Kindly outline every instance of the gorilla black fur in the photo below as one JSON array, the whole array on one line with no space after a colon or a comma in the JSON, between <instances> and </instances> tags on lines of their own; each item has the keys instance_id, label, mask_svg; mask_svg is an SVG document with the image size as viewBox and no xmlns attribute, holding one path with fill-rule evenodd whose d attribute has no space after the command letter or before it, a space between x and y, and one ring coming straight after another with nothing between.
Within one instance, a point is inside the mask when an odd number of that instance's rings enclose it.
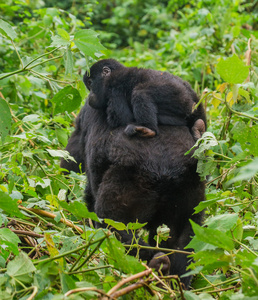
<instances>
[{"instance_id":1,"label":"gorilla black fur","mask_svg":"<svg viewBox=\"0 0 258 300\"><path fill-rule=\"evenodd\" d=\"M103 59L92 65L90 69L90 74L86 73L84 76L84 82L86 86L90 91L88 99L89 105L96 109L106 111L108 123L112 128L127 125L125 132L128 136L137 135L144 137L154 137L158 132L158 124L165 125L172 125L176 126L185 125L191 130L199 118L198 128L197 132L191 132L196 140L202 135L206 128L206 118L204 109L201 105L192 113L193 106L198 102L198 97L189 84L178 77L166 72L162 72L154 70L131 67L129 68L124 66L114 59Z\"/></svg>"},{"instance_id":2,"label":"gorilla black fur","mask_svg":"<svg viewBox=\"0 0 258 300\"><path fill-rule=\"evenodd\" d=\"M76 122L76 129L69 140L66 150L81 163L85 166L88 182L85 192L85 197L89 210L96 212L100 218L108 218L125 223L137 221L142 223L148 222L146 227L149 231L149 245L155 246L154 238L158 226L165 224L171 229L171 238L162 242L161 247L182 250L190 242L193 232L189 222L190 217L196 223L201 224L202 214L193 214L194 208L200 201L204 200L204 185L196 172L197 161L189 155L184 155L196 142L187 126L159 126L159 135L152 139L144 139L138 136L128 137L124 132L125 127L111 128L108 123L105 111L94 109L86 103L79 115ZM181 275L185 273L189 258L184 254L175 253L170 256L170 274L176 274ZM165 259L155 259L158 254L151 250L140 250L140 259L148 261L149 265L157 269L163 264L163 273L169 266L169 262ZM61 166L71 171L78 171L78 166L62 161ZM122 242L130 243L132 237L125 232L121 232ZM181 278L186 288L189 286L191 277ZM141 240L140 244L146 245Z\"/></svg>"}]
</instances>

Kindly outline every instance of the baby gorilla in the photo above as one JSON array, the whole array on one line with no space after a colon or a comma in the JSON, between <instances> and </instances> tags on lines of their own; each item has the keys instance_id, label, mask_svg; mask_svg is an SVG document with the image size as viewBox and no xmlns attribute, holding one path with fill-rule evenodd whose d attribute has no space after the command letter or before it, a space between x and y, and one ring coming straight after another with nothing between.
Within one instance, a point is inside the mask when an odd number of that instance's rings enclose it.
<instances>
[{"instance_id":1,"label":"baby gorilla","mask_svg":"<svg viewBox=\"0 0 258 300\"><path fill-rule=\"evenodd\" d=\"M90 92L88 97L89 105L93 108L105 111L107 116L107 120L110 127L114 128L127 125L124 132L129 136L138 135L144 137L152 137L158 134L158 124L162 125L185 126L189 128L194 139L197 140L206 131L206 119L204 110L202 105L199 105L197 109L193 111L193 107L198 101L198 97L189 84L178 77L166 72L162 72L149 69L145 69L133 67L126 67L113 59L105 59L94 64L90 69L90 74L86 73L83 79L86 86Z\"/></svg>"}]
</instances>

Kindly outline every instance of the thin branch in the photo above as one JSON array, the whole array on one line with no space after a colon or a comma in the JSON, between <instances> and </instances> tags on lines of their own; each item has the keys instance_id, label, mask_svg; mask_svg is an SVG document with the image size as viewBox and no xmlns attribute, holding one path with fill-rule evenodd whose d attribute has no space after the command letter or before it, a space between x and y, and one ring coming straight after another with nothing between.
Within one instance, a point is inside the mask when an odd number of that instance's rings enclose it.
<instances>
[{"instance_id":1,"label":"thin branch","mask_svg":"<svg viewBox=\"0 0 258 300\"><path fill-rule=\"evenodd\" d=\"M252 250L247 246L236 239L234 239L232 240L240 245L255 256L258 257L258 254Z\"/></svg>"},{"instance_id":2,"label":"thin branch","mask_svg":"<svg viewBox=\"0 0 258 300\"><path fill-rule=\"evenodd\" d=\"M256 121L258 121L258 118L254 117L242 112L239 112L231 108L227 102L227 101L221 99L215 96L214 92L212 95L215 99L216 99L224 103L229 110L233 113L243 117L248 117L246 118L252 119ZM228 101L230 102L233 97Z\"/></svg>"},{"instance_id":3,"label":"thin branch","mask_svg":"<svg viewBox=\"0 0 258 300\"><path fill-rule=\"evenodd\" d=\"M105 265L103 266L102 266L90 268L83 270L74 271L70 272L66 272L65 274L69 275L76 274L85 273L98 270L101 269L109 268L113 268L113 266L111 265Z\"/></svg>"},{"instance_id":4,"label":"thin branch","mask_svg":"<svg viewBox=\"0 0 258 300\"><path fill-rule=\"evenodd\" d=\"M77 248L63 253L56 256L51 257L44 259L38 260L32 263L35 265L36 265L43 262L45 263L46 262L50 262L50 261L58 259L64 257L73 253L77 253L79 251L83 249L87 246L90 246L94 244L99 242L99 241L104 237L100 238L88 244L85 244ZM3 269L0 269L1 273ZM5 270L6 272L6 269Z\"/></svg>"},{"instance_id":5,"label":"thin branch","mask_svg":"<svg viewBox=\"0 0 258 300\"><path fill-rule=\"evenodd\" d=\"M56 215L52 213L38 209L28 208L27 208L24 210L33 212L41 216L47 217L53 219L57 218L56 217ZM84 231L81 228L75 225L70 221L63 218L61 218L60 221L61 222L66 225L74 229L80 233L81 235ZM19 206L19 208L24 209L24 207L23 206Z\"/></svg>"},{"instance_id":6,"label":"thin branch","mask_svg":"<svg viewBox=\"0 0 258 300\"><path fill-rule=\"evenodd\" d=\"M139 245L140 244L134 244L132 245L124 245L125 248L136 248L143 249L158 250L164 252L169 252L169 254L178 253L189 255L190 255L194 254L193 250L192 252L181 250L165 248L155 247Z\"/></svg>"},{"instance_id":7,"label":"thin branch","mask_svg":"<svg viewBox=\"0 0 258 300\"><path fill-rule=\"evenodd\" d=\"M33 215L46 224L50 223L43 218L31 210L28 210L30 209L24 207L21 205L17 206L22 210L23 210ZM61 228L60 228L54 224L52 224L52 228L53 227L57 230L61 231L63 229Z\"/></svg>"},{"instance_id":8,"label":"thin branch","mask_svg":"<svg viewBox=\"0 0 258 300\"><path fill-rule=\"evenodd\" d=\"M22 235L34 237L39 238L44 238L44 235L39 234L32 231L20 230L9 229L13 232L18 235Z\"/></svg>"},{"instance_id":9,"label":"thin branch","mask_svg":"<svg viewBox=\"0 0 258 300\"><path fill-rule=\"evenodd\" d=\"M36 64L31 66L29 69L26 68L28 67L23 68L27 70L29 70L36 67L36 66L41 65L47 62L57 59L62 58L64 55L65 54L61 55L47 59Z\"/></svg>"},{"instance_id":10,"label":"thin branch","mask_svg":"<svg viewBox=\"0 0 258 300\"><path fill-rule=\"evenodd\" d=\"M103 291L94 287L87 287L83 288L79 288L71 290L64 294L66 295L63 296L67 297L71 295L71 294L84 292L89 291L94 291L100 294L109 298L110 299L114 299L113 297L108 295Z\"/></svg>"},{"instance_id":11,"label":"thin branch","mask_svg":"<svg viewBox=\"0 0 258 300\"><path fill-rule=\"evenodd\" d=\"M147 276L152 273L152 269L149 269L144 271L133 275L124 279L123 279L111 289L108 291L107 295L112 295L117 290L125 284L131 281Z\"/></svg>"},{"instance_id":12,"label":"thin branch","mask_svg":"<svg viewBox=\"0 0 258 300\"><path fill-rule=\"evenodd\" d=\"M96 251L101 245L106 238L106 236L103 237L103 238L95 247L86 258L80 265L73 269L76 271L86 264L88 261Z\"/></svg>"},{"instance_id":13,"label":"thin branch","mask_svg":"<svg viewBox=\"0 0 258 300\"><path fill-rule=\"evenodd\" d=\"M55 48L55 49L47 53L43 54L32 60L25 66L20 69L6 74L0 77L0 81L1 80L3 79L19 73L32 71L32 68L35 68L36 66L44 64L46 62L48 62L55 59L58 59L64 56L64 54L63 54L59 56L53 57L49 59L47 59L38 63L34 65L33 65L29 68L27 67L37 60L49 54L50 54L60 48L59 46L59 48ZM49 80L51 80L50 78Z\"/></svg>"},{"instance_id":14,"label":"thin branch","mask_svg":"<svg viewBox=\"0 0 258 300\"><path fill-rule=\"evenodd\" d=\"M33 293L26 299L29 300L35 299L34 298L36 295L38 291L38 287L36 286L34 286L30 288L33 288Z\"/></svg>"},{"instance_id":15,"label":"thin branch","mask_svg":"<svg viewBox=\"0 0 258 300\"><path fill-rule=\"evenodd\" d=\"M68 82L54 79L39 73L34 70L30 69L28 71L36 76L37 76L49 82L51 81L63 84L70 84L74 82L75 81Z\"/></svg>"},{"instance_id":16,"label":"thin branch","mask_svg":"<svg viewBox=\"0 0 258 300\"><path fill-rule=\"evenodd\" d=\"M235 281L240 279L240 275L239 277L232 278L228 280L212 285L215 286L215 287L230 283L234 282ZM201 292L208 289L212 288L211 286L207 286L202 288L192 290L193 293L196 293Z\"/></svg>"},{"instance_id":17,"label":"thin branch","mask_svg":"<svg viewBox=\"0 0 258 300\"><path fill-rule=\"evenodd\" d=\"M234 286L233 286L226 288L222 289L218 289L210 291L206 291L206 293L216 293L229 290L237 288Z\"/></svg>"},{"instance_id":18,"label":"thin branch","mask_svg":"<svg viewBox=\"0 0 258 300\"><path fill-rule=\"evenodd\" d=\"M249 66L251 65L251 56L252 52L251 47L251 43L252 39L250 38L249 37L248 44L248 49L245 54L246 60L246 65ZM247 80L246 78L246 82L249 82L250 80L250 75L251 69L249 69L249 74Z\"/></svg>"},{"instance_id":19,"label":"thin branch","mask_svg":"<svg viewBox=\"0 0 258 300\"><path fill-rule=\"evenodd\" d=\"M139 288L143 287L147 285L147 283L145 283L145 282L141 280L141 281L135 283L130 285L131 286L128 286L116 292L111 295L114 299L117 299L119 297L129 293ZM153 294L152 295L153 297Z\"/></svg>"},{"instance_id":20,"label":"thin branch","mask_svg":"<svg viewBox=\"0 0 258 300\"><path fill-rule=\"evenodd\" d=\"M12 39L11 42L15 50L21 64L21 65L23 69L23 63L19 53Z\"/></svg>"},{"instance_id":21,"label":"thin branch","mask_svg":"<svg viewBox=\"0 0 258 300\"><path fill-rule=\"evenodd\" d=\"M54 52L60 48L61 47L58 47L49 52L43 54L30 61L27 65L25 65L24 69L27 69L27 67L37 60Z\"/></svg>"},{"instance_id":22,"label":"thin branch","mask_svg":"<svg viewBox=\"0 0 258 300\"><path fill-rule=\"evenodd\" d=\"M193 106L192 112L198 108L198 107L208 96L212 94L212 90L211 92L206 92L204 89L204 92L201 97L201 98L196 105Z\"/></svg>"}]
</instances>

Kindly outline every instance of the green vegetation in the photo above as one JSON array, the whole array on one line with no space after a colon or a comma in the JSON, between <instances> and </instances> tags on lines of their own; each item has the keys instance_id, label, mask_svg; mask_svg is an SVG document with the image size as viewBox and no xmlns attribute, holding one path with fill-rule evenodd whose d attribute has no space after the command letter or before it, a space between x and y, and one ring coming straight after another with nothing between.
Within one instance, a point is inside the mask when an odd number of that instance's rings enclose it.
<instances>
[{"instance_id":1,"label":"green vegetation","mask_svg":"<svg viewBox=\"0 0 258 300\"><path fill-rule=\"evenodd\" d=\"M161 1L147 0L79 1L8 0L0 2L0 193L0 299L96 299L101 296L105 299L161 299L209 300L213 299L234 300L242 299L255 300L258 294L258 176L258 91L257 87L258 77L258 16L257 1L225 0L177 0ZM64 150L73 127L74 118L83 104L87 92L82 82L82 76L92 62L102 55L115 58L128 66L138 66L168 71L190 82L199 95L206 108L208 117L208 132L197 142L199 146L195 153L199 161L198 170L203 178L207 178L206 200L196 207L196 212L206 210L205 227L192 223L195 235L190 245L195 251L189 272L195 275L190 291L181 291L177 276L160 278L137 259L126 254L126 249L108 229L94 229L91 220L97 220L96 214L89 213L83 202L83 191L87 180L83 174L62 175L59 165L60 157L68 157ZM139 223L126 225L105 220L109 226L134 232L138 229L144 238L147 234ZM157 233L159 241L166 238L168 234L165 226Z\"/></svg>"}]
</instances>

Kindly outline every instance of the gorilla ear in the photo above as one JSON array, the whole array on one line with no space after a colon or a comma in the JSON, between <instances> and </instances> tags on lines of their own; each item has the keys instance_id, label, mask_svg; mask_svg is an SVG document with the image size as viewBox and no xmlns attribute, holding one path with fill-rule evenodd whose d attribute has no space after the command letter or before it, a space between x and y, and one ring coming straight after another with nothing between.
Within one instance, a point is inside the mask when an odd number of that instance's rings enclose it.
<instances>
[{"instance_id":1,"label":"gorilla ear","mask_svg":"<svg viewBox=\"0 0 258 300\"><path fill-rule=\"evenodd\" d=\"M104 66L102 70L102 77L105 77L110 76L111 72L111 69L109 67L105 66Z\"/></svg>"}]
</instances>

